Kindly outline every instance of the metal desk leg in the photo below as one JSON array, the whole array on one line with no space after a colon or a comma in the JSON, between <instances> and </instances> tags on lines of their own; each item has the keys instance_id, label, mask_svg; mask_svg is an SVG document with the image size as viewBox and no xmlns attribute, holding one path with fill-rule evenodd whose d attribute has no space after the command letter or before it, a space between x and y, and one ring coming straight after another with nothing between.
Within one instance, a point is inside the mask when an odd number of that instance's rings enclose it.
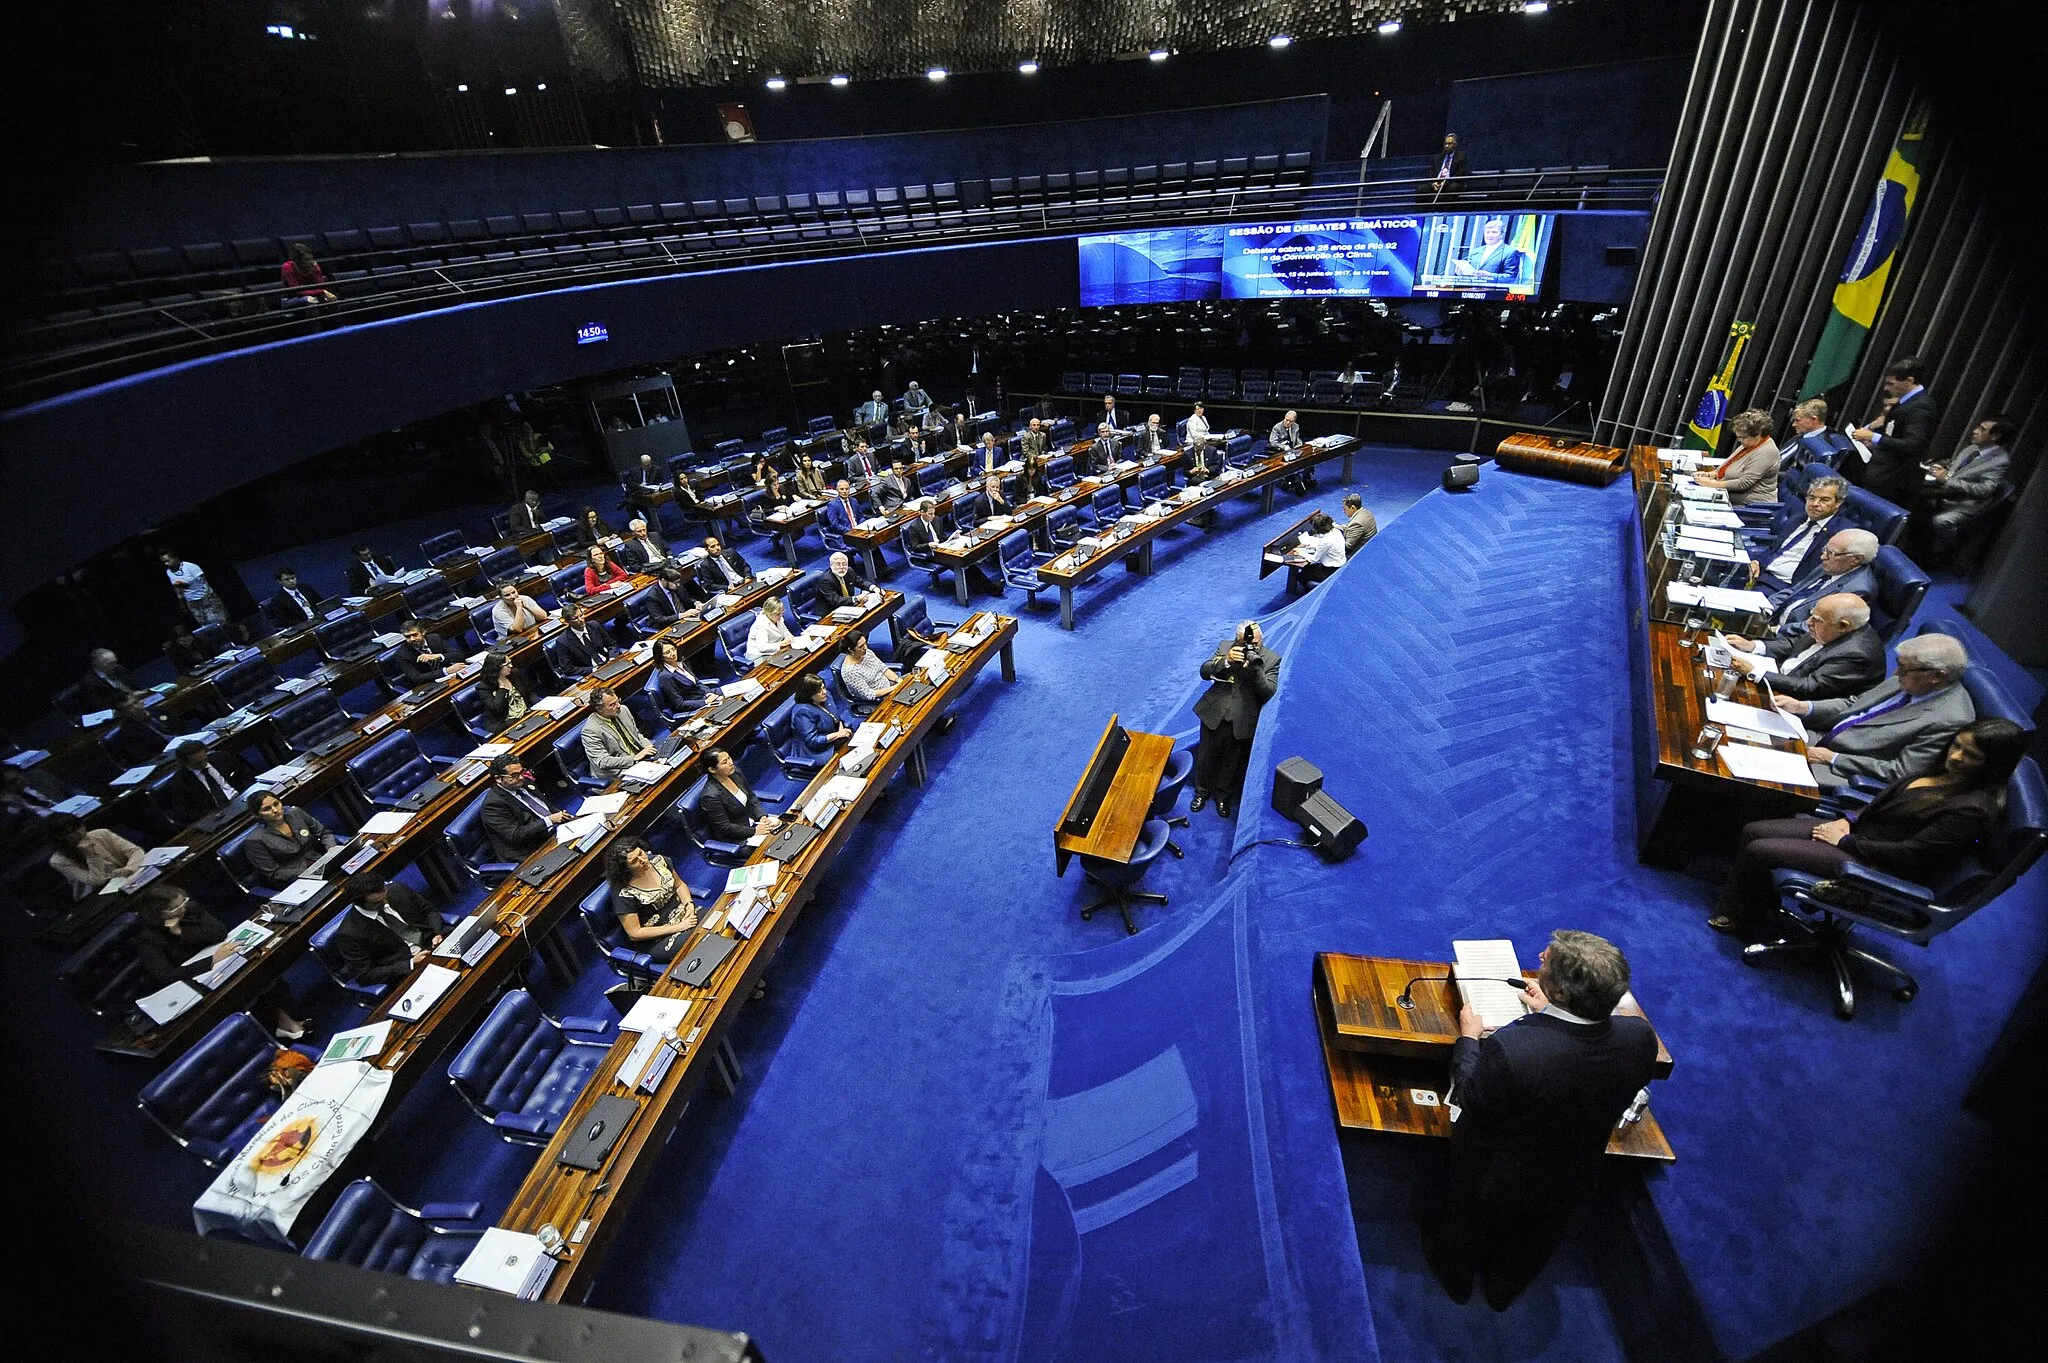
<instances>
[{"instance_id":1,"label":"metal desk leg","mask_svg":"<svg viewBox=\"0 0 2048 1363\"><path fill-rule=\"evenodd\" d=\"M1342 474L1344 483L1348 485L1352 483L1354 475L1354 457L1356 445L1346 450L1343 457Z\"/></svg>"},{"instance_id":2,"label":"metal desk leg","mask_svg":"<svg viewBox=\"0 0 2048 1363\"><path fill-rule=\"evenodd\" d=\"M1061 619L1062 627L1070 631L1074 628L1073 601L1073 588L1071 584L1060 584L1061 600Z\"/></svg>"},{"instance_id":3,"label":"metal desk leg","mask_svg":"<svg viewBox=\"0 0 2048 1363\"><path fill-rule=\"evenodd\" d=\"M735 1096L739 1085L744 1079L744 1072L728 1038L721 1040L712 1053L713 1076L722 1094L728 1097Z\"/></svg>"},{"instance_id":4,"label":"metal desk leg","mask_svg":"<svg viewBox=\"0 0 2048 1363\"><path fill-rule=\"evenodd\" d=\"M1148 540L1142 546L1138 555L1138 566L1137 571L1142 575L1150 575L1153 570L1153 553L1154 541Z\"/></svg>"},{"instance_id":5,"label":"metal desk leg","mask_svg":"<svg viewBox=\"0 0 2048 1363\"><path fill-rule=\"evenodd\" d=\"M963 608L969 606L969 597L968 578L971 571L971 566L964 563L954 568L956 602Z\"/></svg>"},{"instance_id":6,"label":"metal desk leg","mask_svg":"<svg viewBox=\"0 0 2048 1363\"><path fill-rule=\"evenodd\" d=\"M1000 650L1000 656L1002 675L1004 682L1013 682L1017 679L1014 658L1014 639L1004 643Z\"/></svg>"},{"instance_id":7,"label":"metal desk leg","mask_svg":"<svg viewBox=\"0 0 2048 1363\"><path fill-rule=\"evenodd\" d=\"M869 582L879 584L882 579L882 558L879 544L868 547L866 554L870 571L869 576Z\"/></svg>"},{"instance_id":8,"label":"metal desk leg","mask_svg":"<svg viewBox=\"0 0 2048 1363\"><path fill-rule=\"evenodd\" d=\"M798 566L798 558L796 544L797 535L793 529L784 529L779 536L788 564L792 567Z\"/></svg>"},{"instance_id":9,"label":"metal desk leg","mask_svg":"<svg viewBox=\"0 0 2048 1363\"><path fill-rule=\"evenodd\" d=\"M928 778L928 768L924 745L921 741L914 745L907 756L905 767L909 781L914 788L923 788Z\"/></svg>"},{"instance_id":10,"label":"metal desk leg","mask_svg":"<svg viewBox=\"0 0 2048 1363\"><path fill-rule=\"evenodd\" d=\"M1262 504L1262 514L1270 514L1274 510L1276 482L1267 482L1261 490Z\"/></svg>"}]
</instances>

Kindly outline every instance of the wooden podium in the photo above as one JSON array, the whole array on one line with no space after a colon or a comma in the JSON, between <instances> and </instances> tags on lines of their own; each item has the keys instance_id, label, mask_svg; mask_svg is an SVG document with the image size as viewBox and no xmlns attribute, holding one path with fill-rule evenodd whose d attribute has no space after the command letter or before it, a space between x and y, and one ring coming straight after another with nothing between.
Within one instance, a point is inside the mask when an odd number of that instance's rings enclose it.
<instances>
[{"instance_id":1,"label":"wooden podium","mask_svg":"<svg viewBox=\"0 0 2048 1363\"><path fill-rule=\"evenodd\" d=\"M1314 976L1314 1005L1339 1125L1344 1130L1442 1137L1451 1135L1451 1121L1443 1100L1449 1084L1450 1054L1458 1035L1459 1000L1454 984L1437 978L1451 974L1449 963L1319 952ZM1653 1113L1646 1109L1640 1120L1616 1128L1607 1147L1610 1154L1670 1163L1677 1158ZM1660 1037L1654 1078L1668 1077L1673 1062ZM1412 1010L1397 1003L1408 982L1422 976L1411 991ZM1643 1017L1631 995L1615 1011Z\"/></svg>"}]
</instances>

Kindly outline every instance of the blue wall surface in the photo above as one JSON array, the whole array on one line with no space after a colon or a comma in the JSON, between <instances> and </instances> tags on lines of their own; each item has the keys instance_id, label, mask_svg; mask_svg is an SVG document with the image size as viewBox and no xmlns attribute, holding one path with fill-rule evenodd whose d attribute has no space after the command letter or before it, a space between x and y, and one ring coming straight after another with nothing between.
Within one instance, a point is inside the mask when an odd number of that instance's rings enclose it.
<instances>
[{"instance_id":1,"label":"blue wall surface","mask_svg":"<svg viewBox=\"0 0 2048 1363\"><path fill-rule=\"evenodd\" d=\"M1457 133L1474 171L1600 164L1616 168L1662 167L1668 160L1683 102L1690 59L1672 57L1456 81L1452 88L1446 130Z\"/></svg>"}]
</instances>

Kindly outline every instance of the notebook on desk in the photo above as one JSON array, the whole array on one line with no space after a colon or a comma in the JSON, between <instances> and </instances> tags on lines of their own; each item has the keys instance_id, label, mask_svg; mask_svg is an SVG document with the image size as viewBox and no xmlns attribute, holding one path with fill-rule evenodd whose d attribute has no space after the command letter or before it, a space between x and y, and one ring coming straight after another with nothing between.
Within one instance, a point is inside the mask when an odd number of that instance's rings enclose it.
<instances>
[{"instance_id":1,"label":"notebook on desk","mask_svg":"<svg viewBox=\"0 0 2048 1363\"><path fill-rule=\"evenodd\" d=\"M599 1168L640 1109L633 1099L613 1095L600 1098L568 1137L558 1158L559 1164L592 1171Z\"/></svg>"},{"instance_id":2,"label":"notebook on desk","mask_svg":"<svg viewBox=\"0 0 2048 1363\"><path fill-rule=\"evenodd\" d=\"M819 829L803 823L790 823L785 826L763 850L766 856L786 863L802 853L819 835Z\"/></svg>"},{"instance_id":3,"label":"notebook on desk","mask_svg":"<svg viewBox=\"0 0 2048 1363\"><path fill-rule=\"evenodd\" d=\"M706 982L712 973L738 945L736 940L718 933L706 933L690 952L678 976L681 983L692 986L700 986Z\"/></svg>"}]
</instances>

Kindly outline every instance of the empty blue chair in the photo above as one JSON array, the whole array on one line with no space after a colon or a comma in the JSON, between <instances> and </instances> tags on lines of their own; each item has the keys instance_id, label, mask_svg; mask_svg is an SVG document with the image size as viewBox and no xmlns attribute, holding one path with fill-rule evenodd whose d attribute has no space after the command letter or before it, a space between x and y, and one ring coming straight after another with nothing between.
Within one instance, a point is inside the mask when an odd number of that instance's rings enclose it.
<instances>
[{"instance_id":1,"label":"empty blue chair","mask_svg":"<svg viewBox=\"0 0 2048 1363\"><path fill-rule=\"evenodd\" d=\"M1872 622L1887 645L1892 645L1903 632L1931 585L1931 579L1896 546L1884 544L1870 566L1877 583Z\"/></svg>"},{"instance_id":2,"label":"empty blue chair","mask_svg":"<svg viewBox=\"0 0 2048 1363\"><path fill-rule=\"evenodd\" d=\"M1904 533L1909 519L1909 511L1853 483L1845 488L1841 514L1850 524L1874 533L1883 545L1896 545Z\"/></svg>"},{"instance_id":3,"label":"empty blue chair","mask_svg":"<svg viewBox=\"0 0 2048 1363\"><path fill-rule=\"evenodd\" d=\"M804 574L784 591L785 625L794 631L817 621L821 613L815 601L821 574L815 570Z\"/></svg>"},{"instance_id":4,"label":"empty blue chair","mask_svg":"<svg viewBox=\"0 0 2048 1363\"><path fill-rule=\"evenodd\" d=\"M515 546L509 546L492 551L479 561L477 581L494 585L500 581L516 580L524 573L526 566L525 558Z\"/></svg>"},{"instance_id":5,"label":"empty blue chair","mask_svg":"<svg viewBox=\"0 0 2048 1363\"><path fill-rule=\"evenodd\" d=\"M315 627L315 637L324 656L336 662L347 662L371 656L381 650L374 637L376 629L361 612L350 611Z\"/></svg>"},{"instance_id":6,"label":"empty blue chair","mask_svg":"<svg viewBox=\"0 0 2048 1363\"><path fill-rule=\"evenodd\" d=\"M484 797L480 794L461 809L450 823L445 833L447 846L467 872L488 888L495 888L519 868L516 863L498 861L481 818Z\"/></svg>"},{"instance_id":7,"label":"empty blue chair","mask_svg":"<svg viewBox=\"0 0 2048 1363\"><path fill-rule=\"evenodd\" d=\"M1168 903L1168 896L1139 890L1134 887L1170 842L1170 828L1163 820L1149 818L1143 826L1137 843L1128 861L1115 861L1081 854L1079 860L1087 881L1108 892L1106 897L1082 909L1081 918L1090 921L1096 912L1113 907L1120 912L1129 935L1138 932L1130 910L1136 902Z\"/></svg>"},{"instance_id":8,"label":"empty blue chair","mask_svg":"<svg viewBox=\"0 0 2048 1363\"><path fill-rule=\"evenodd\" d=\"M548 578L549 590L558 604L583 596L584 568L580 563L551 572Z\"/></svg>"},{"instance_id":9,"label":"empty blue chair","mask_svg":"<svg viewBox=\"0 0 2048 1363\"><path fill-rule=\"evenodd\" d=\"M218 673L212 680L214 688L228 708L234 709L255 701L275 688L280 679L275 667L264 658L258 657L232 665Z\"/></svg>"},{"instance_id":10,"label":"empty blue chair","mask_svg":"<svg viewBox=\"0 0 2048 1363\"><path fill-rule=\"evenodd\" d=\"M1225 447L1225 463L1230 466L1238 466L1252 462L1257 457L1254 438L1249 433L1239 433L1228 438Z\"/></svg>"},{"instance_id":11,"label":"empty blue chair","mask_svg":"<svg viewBox=\"0 0 2048 1363\"><path fill-rule=\"evenodd\" d=\"M557 735L550 745L555 759L564 776L580 787L601 792L607 783L596 775L591 769L581 741L581 725L577 724Z\"/></svg>"},{"instance_id":12,"label":"empty blue chair","mask_svg":"<svg viewBox=\"0 0 2048 1363\"><path fill-rule=\"evenodd\" d=\"M451 696L452 711L456 720L467 733L481 742L490 742L496 737L496 730L481 704L479 689L474 683L458 688Z\"/></svg>"},{"instance_id":13,"label":"empty blue chair","mask_svg":"<svg viewBox=\"0 0 2048 1363\"><path fill-rule=\"evenodd\" d=\"M402 594L408 612L415 618L422 620L432 620L448 613L456 597L455 587L444 574L436 572L405 588Z\"/></svg>"},{"instance_id":14,"label":"empty blue chair","mask_svg":"<svg viewBox=\"0 0 2048 1363\"><path fill-rule=\"evenodd\" d=\"M480 643L488 644L499 634L493 618L494 602L470 608L469 617L472 631Z\"/></svg>"},{"instance_id":15,"label":"empty blue chair","mask_svg":"<svg viewBox=\"0 0 2048 1363\"><path fill-rule=\"evenodd\" d=\"M717 626L717 653L725 664L731 668L735 677L744 674L752 668L746 657L746 645L751 623L751 616L743 615L720 621Z\"/></svg>"},{"instance_id":16,"label":"empty blue chair","mask_svg":"<svg viewBox=\"0 0 2048 1363\"><path fill-rule=\"evenodd\" d=\"M428 1203L416 1209L405 1207L368 1177L345 1187L302 1253L304 1258L343 1263L377 1272L394 1273L414 1280L448 1283L482 1237L481 1203Z\"/></svg>"},{"instance_id":17,"label":"empty blue chair","mask_svg":"<svg viewBox=\"0 0 2048 1363\"><path fill-rule=\"evenodd\" d=\"M509 990L447 1068L451 1084L477 1114L507 1141L544 1145L606 1056L612 1023L602 1018L568 1017L558 1021L546 1015L525 989Z\"/></svg>"},{"instance_id":18,"label":"empty blue chair","mask_svg":"<svg viewBox=\"0 0 2048 1363\"><path fill-rule=\"evenodd\" d=\"M342 709L331 691L316 689L300 696L271 712L271 723L283 743L294 752L304 753L350 730L356 718Z\"/></svg>"},{"instance_id":19,"label":"empty blue chair","mask_svg":"<svg viewBox=\"0 0 2048 1363\"><path fill-rule=\"evenodd\" d=\"M438 775L435 765L421 750L413 734L405 729L395 729L362 753L348 760L347 768L362 796L373 805L390 807Z\"/></svg>"},{"instance_id":20,"label":"empty blue chair","mask_svg":"<svg viewBox=\"0 0 2048 1363\"><path fill-rule=\"evenodd\" d=\"M1045 467L1046 482L1055 489L1064 489L1073 485L1078 480L1072 457L1063 454L1055 456L1047 461Z\"/></svg>"},{"instance_id":21,"label":"empty blue chair","mask_svg":"<svg viewBox=\"0 0 2048 1363\"><path fill-rule=\"evenodd\" d=\"M1160 820L1168 826L1169 832L1165 850L1178 859L1184 855L1182 849L1171 839L1170 828L1188 826L1188 818L1174 814L1180 794L1191 779L1194 767L1194 750L1178 740L1157 785L1154 798L1148 811L1148 819ZM1199 736L1198 730L1195 735L1183 735L1182 739Z\"/></svg>"},{"instance_id":22,"label":"empty blue chair","mask_svg":"<svg viewBox=\"0 0 2048 1363\"><path fill-rule=\"evenodd\" d=\"M1081 538L1087 527L1083 522L1080 509L1074 506L1055 508L1050 514L1045 525L1048 540L1058 549L1070 548Z\"/></svg>"},{"instance_id":23,"label":"empty blue chair","mask_svg":"<svg viewBox=\"0 0 2048 1363\"><path fill-rule=\"evenodd\" d=\"M1140 473L1137 485L1141 500L1145 502L1158 501L1172 494L1173 487L1171 470L1157 465L1145 469Z\"/></svg>"},{"instance_id":24,"label":"empty blue chair","mask_svg":"<svg viewBox=\"0 0 2048 1363\"><path fill-rule=\"evenodd\" d=\"M1096 490L1089 501L1099 526L1105 529L1113 526L1124 513L1126 508L1122 488L1118 485L1110 485Z\"/></svg>"},{"instance_id":25,"label":"empty blue chair","mask_svg":"<svg viewBox=\"0 0 2048 1363\"><path fill-rule=\"evenodd\" d=\"M269 1068L281 1049L269 1032L247 1012L228 1016L140 1091L138 1102L142 1111L180 1146L216 1169L234 1157L279 1105L268 1083Z\"/></svg>"},{"instance_id":26,"label":"empty blue chair","mask_svg":"<svg viewBox=\"0 0 2048 1363\"><path fill-rule=\"evenodd\" d=\"M1048 589L1051 585L1038 578L1037 567L1045 560L1034 550L1028 532L1019 530L1004 536L998 546L998 558L1005 587L1015 587L1026 591L1031 601L1036 602L1038 592Z\"/></svg>"},{"instance_id":27,"label":"empty blue chair","mask_svg":"<svg viewBox=\"0 0 2048 1363\"><path fill-rule=\"evenodd\" d=\"M912 635L933 639L955 627L952 622L935 621L930 617L923 597L907 597L900 609L889 620L894 655L900 661L906 657L914 657L924 649Z\"/></svg>"},{"instance_id":28,"label":"empty blue chair","mask_svg":"<svg viewBox=\"0 0 2048 1363\"><path fill-rule=\"evenodd\" d=\"M428 565L438 568L467 555L467 537L460 531L447 531L430 536L419 543Z\"/></svg>"},{"instance_id":29,"label":"empty blue chair","mask_svg":"<svg viewBox=\"0 0 2048 1363\"><path fill-rule=\"evenodd\" d=\"M95 1016L125 1010L139 997L151 991L136 954L134 940L139 930L139 917L132 913L123 913L101 928L57 967L57 977L65 989Z\"/></svg>"}]
</instances>

